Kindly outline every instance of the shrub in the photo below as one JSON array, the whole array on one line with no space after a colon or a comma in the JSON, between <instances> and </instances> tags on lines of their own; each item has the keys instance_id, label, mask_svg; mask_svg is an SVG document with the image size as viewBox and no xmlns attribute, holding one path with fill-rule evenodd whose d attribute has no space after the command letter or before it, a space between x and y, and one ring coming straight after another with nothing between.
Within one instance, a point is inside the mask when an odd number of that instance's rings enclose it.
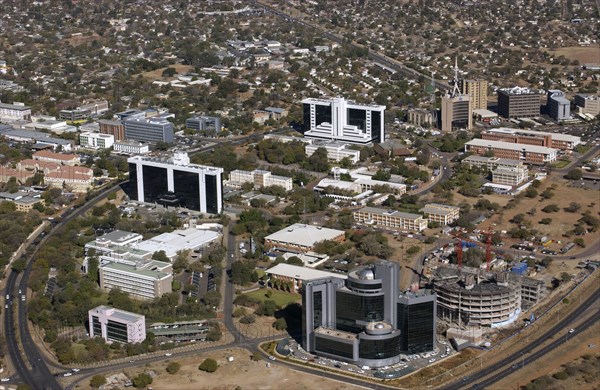
<instances>
[{"instance_id":1,"label":"shrub","mask_svg":"<svg viewBox=\"0 0 600 390\"><path fill-rule=\"evenodd\" d=\"M133 378L133 385L137 388L143 388L147 386L153 382L153 381L152 377L148 374L146 373L142 373L137 376L137 377Z\"/></svg>"},{"instance_id":2,"label":"shrub","mask_svg":"<svg viewBox=\"0 0 600 390\"><path fill-rule=\"evenodd\" d=\"M211 373L216 371L218 368L218 364L216 360L211 358L207 358L199 365L198 369L207 372Z\"/></svg>"},{"instance_id":3,"label":"shrub","mask_svg":"<svg viewBox=\"0 0 600 390\"><path fill-rule=\"evenodd\" d=\"M245 316L247 314L247 310L243 307L239 307L241 308L237 308L232 314L233 317L237 318Z\"/></svg>"},{"instance_id":4,"label":"shrub","mask_svg":"<svg viewBox=\"0 0 600 390\"><path fill-rule=\"evenodd\" d=\"M564 380L569 378L569 374L565 371L561 371L554 374L553 375L553 376L555 379Z\"/></svg>"},{"instance_id":5,"label":"shrub","mask_svg":"<svg viewBox=\"0 0 600 390\"><path fill-rule=\"evenodd\" d=\"M543 208L542 209L543 212L547 213L556 212L557 212L561 209L555 204L552 204L548 205Z\"/></svg>"},{"instance_id":6,"label":"shrub","mask_svg":"<svg viewBox=\"0 0 600 390\"><path fill-rule=\"evenodd\" d=\"M421 250L419 246L411 246L411 247L407 249L406 253L411 255L420 252L420 250Z\"/></svg>"},{"instance_id":7,"label":"shrub","mask_svg":"<svg viewBox=\"0 0 600 390\"><path fill-rule=\"evenodd\" d=\"M180 364L176 362L172 362L167 365L166 370L169 374L173 375L177 373L180 369Z\"/></svg>"},{"instance_id":8,"label":"shrub","mask_svg":"<svg viewBox=\"0 0 600 390\"><path fill-rule=\"evenodd\" d=\"M104 376L100 375L95 375L91 378L90 383L90 387L94 388L98 388L103 385L106 384L106 379Z\"/></svg>"},{"instance_id":9,"label":"shrub","mask_svg":"<svg viewBox=\"0 0 600 390\"><path fill-rule=\"evenodd\" d=\"M539 223L545 225L550 225L552 223L552 219L550 218L544 218L540 220Z\"/></svg>"},{"instance_id":10,"label":"shrub","mask_svg":"<svg viewBox=\"0 0 600 390\"><path fill-rule=\"evenodd\" d=\"M256 321L256 317L252 314L249 314L244 316L240 319L240 323L245 324L251 324L255 322Z\"/></svg>"}]
</instances>

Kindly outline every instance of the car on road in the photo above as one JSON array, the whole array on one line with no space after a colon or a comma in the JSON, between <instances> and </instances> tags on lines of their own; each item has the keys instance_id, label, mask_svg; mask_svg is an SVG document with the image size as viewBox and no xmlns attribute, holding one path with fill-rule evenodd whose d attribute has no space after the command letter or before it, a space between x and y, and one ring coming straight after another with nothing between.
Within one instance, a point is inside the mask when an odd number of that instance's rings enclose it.
<instances>
[{"instance_id":1,"label":"car on road","mask_svg":"<svg viewBox=\"0 0 600 390\"><path fill-rule=\"evenodd\" d=\"M68 372L62 375L65 377L68 377L74 375L70 372Z\"/></svg>"},{"instance_id":2,"label":"car on road","mask_svg":"<svg viewBox=\"0 0 600 390\"><path fill-rule=\"evenodd\" d=\"M134 360L129 360L129 363L133 363L136 361Z\"/></svg>"},{"instance_id":3,"label":"car on road","mask_svg":"<svg viewBox=\"0 0 600 390\"><path fill-rule=\"evenodd\" d=\"M571 328L572 329L569 329L568 333L570 333L570 334L575 332L575 329Z\"/></svg>"},{"instance_id":4,"label":"car on road","mask_svg":"<svg viewBox=\"0 0 600 390\"><path fill-rule=\"evenodd\" d=\"M72 371L75 372L75 373L80 371L80 369L78 368L73 368Z\"/></svg>"},{"instance_id":5,"label":"car on road","mask_svg":"<svg viewBox=\"0 0 600 390\"><path fill-rule=\"evenodd\" d=\"M273 356L271 355L267 358L270 358L268 359L274 361L277 359Z\"/></svg>"},{"instance_id":6,"label":"car on road","mask_svg":"<svg viewBox=\"0 0 600 390\"><path fill-rule=\"evenodd\" d=\"M10 378L4 377L6 378L2 378L1 377L0 382L6 382L10 381Z\"/></svg>"},{"instance_id":7,"label":"car on road","mask_svg":"<svg viewBox=\"0 0 600 390\"><path fill-rule=\"evenodd\" d=\"M165 356L169 357L173 355L172 353L166 353Z\"/></svg>"}]
</instances>

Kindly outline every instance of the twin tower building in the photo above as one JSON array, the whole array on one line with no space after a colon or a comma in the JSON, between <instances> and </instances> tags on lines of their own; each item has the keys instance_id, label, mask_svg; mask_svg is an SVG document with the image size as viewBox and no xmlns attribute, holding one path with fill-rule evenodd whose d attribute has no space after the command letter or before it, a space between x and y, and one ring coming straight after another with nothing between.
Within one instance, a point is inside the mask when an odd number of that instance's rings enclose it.
<instances>
[{"instance_id":1,"label":"twin tower building","mask_svg":"<svg viewBox=\"0 0 600 390\"><path fill-rule=\"evenodd\" d=\"M400 292L398 284L399 268L397 263L386 261L380 261L373 265L350 272L346 278L336 277L312 280L303 284L302 305L303 309L302 328L302 343L305 350L326 357L372 368L388 366L398 363L402 355L431 351L435 348L436 334L436 295L430 290L419 290L411 292Z\"/></svg>"}]
</instances>

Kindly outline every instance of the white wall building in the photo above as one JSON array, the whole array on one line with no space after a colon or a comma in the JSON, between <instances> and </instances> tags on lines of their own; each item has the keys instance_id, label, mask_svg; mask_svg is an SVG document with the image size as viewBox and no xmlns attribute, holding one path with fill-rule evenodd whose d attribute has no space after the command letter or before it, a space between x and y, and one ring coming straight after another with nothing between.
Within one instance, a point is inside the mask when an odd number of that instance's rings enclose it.
<instances>
[{"instance_id":1,"label":"white wall building","mask_svg":"<svg viewBox=\"0 0 600 390\"><path fill-rule=\"evenodd\" d=\"M113 262L99 266L99 274L100 288L109 291L116 288L138 299L153 299L172 292L172 283L173 279L172 270L172 264L153 260L140 262L135 265Z\"/></svg>"},{"instance_id":2,"label":"white wall building","mask_svg":"<svg viewBox=\"0 0 600 390\"><path fill-rule=\"evenodd\" d=\"M269 171L256 169L258 170L251 171L237 170L231 171L228 185L240 187L245 183L253 183L255 189L263 187L276 186L283 187L287 192L293 189L293 182L292 178L283 176L273 175Z\"/></svg>"},{"instance_id":3,"label":"white wall building","mask_svg":"<svg viewBox=\"0 0 600 390\"><path fill-rule=\"evenodd\" d=\"M322 139L337 140L353 143L364 144L375 142L383 142L385 138L384 120L385 106L360 104L339 97L332 99L319 99L309 98L302 100L303 108L303 124L305 137Z\"/></svg>"},{"instance_id":4,"label":"white wall building","mask_svg":"<svg viewBox=\"0 0 600 390\"><path fill-rule=\"evenodd\" d=\"M331 161L340 162L342 159L347 158L353 163L351 164L357 164L360 160L360 151L358 150L347 149L347 144L332 142L333 143L317 144L310 144L305 146L305 152L307 157L310 157L316 150L320 148L324 148L327 152L328 159Z\"/></svg>"},{"instance_id":5,"label":"white wall building","mask_svg":"<svg viewBox=\"0 0 600 390\"><path fill-rule=\"evenodd\" d=\"M81 133L79 138L81 147L84 147L96 149L104 149L112 147L114 143L114 136L109 134L96 133L86 132Z\"/></svg>"},{"instance_id":6,"label":"white wall building","mask_svg":"<svg viewBox=\"0 0 600 390\"><path fill-rule=\"evenodd\" d=\"M143 155L149 153L149 145L141 142L130 140L132 141L125 140L121 141L113 143L113 151L119 153L130 155Z\"/></svg>"},{"instance_id":7,"label":"white wall building","mask_svg":"<svg viewBox=\"0 0 600 390\"><path fill-rule=\"evenodd\" d=\"M135 343L144 342L146 335L145 316L105 306L100 306L88 311L89 323L89 332L90 338L101 337L108 342Z\"/></svg>"}]
</instances>

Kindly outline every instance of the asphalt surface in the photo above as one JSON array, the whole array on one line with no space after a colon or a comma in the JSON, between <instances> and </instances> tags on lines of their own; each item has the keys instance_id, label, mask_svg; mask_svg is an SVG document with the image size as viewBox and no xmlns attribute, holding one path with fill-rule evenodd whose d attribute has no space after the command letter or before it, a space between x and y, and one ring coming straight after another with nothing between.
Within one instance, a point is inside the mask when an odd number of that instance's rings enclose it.
<instances>
[{"instance_id":1,"label":"asphalt surface","mask_svg":"<svg viewBox=\"0 0 600 390\"><path fill-rule=\"evenodd\" d=\"M560 321L549 330L532 341L527 343L519 350L498 362L464 378L460 381L443 387L444 390L457 390L470 387L475 388L483 388L499 381L507 376L507 373L514 370L513 365L521 363L524 356L542 345L550 339L558 334L561 336L567 332L570 327L569 325L588 314L588 309L600 299L600 288L597 287L594 293L571 313ZM525 358L526 363L529 364L566 341L560 336L559 339L533 354ZM600 314L597 310L593 316L586 320L579 326L577 331L580 332L592 325L600 319ZM492 375L480 383L477 383L478 378L486 377Z\"/></svg>"}]
</instances>

